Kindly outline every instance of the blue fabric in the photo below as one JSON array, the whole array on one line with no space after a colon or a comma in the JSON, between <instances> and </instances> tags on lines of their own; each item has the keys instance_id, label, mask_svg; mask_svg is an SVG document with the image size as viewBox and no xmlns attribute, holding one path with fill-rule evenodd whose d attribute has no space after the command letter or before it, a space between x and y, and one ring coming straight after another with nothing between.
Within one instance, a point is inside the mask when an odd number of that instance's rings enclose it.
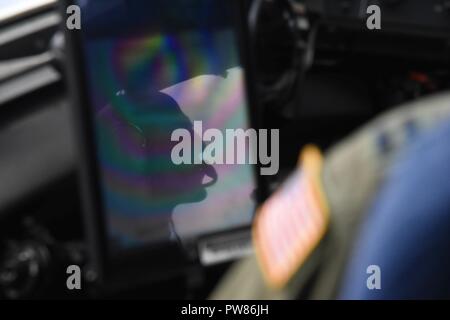
<instances>
[{"instance_id":1,"label":"blue fabric","mask_svg":"<svg viewBox=\"0 0 450 320\"><path fill-rule=\"evenodd\" d=\"M386 182L361 229L343 281L339 298L344 299L415 299L450 298L450 122L447 122L416 140L398 160L391 170ZM381 269L381 290L368 290L367 280L370 275L365 272L370 265L378 265Z\"/></svg>"}]
</instances>

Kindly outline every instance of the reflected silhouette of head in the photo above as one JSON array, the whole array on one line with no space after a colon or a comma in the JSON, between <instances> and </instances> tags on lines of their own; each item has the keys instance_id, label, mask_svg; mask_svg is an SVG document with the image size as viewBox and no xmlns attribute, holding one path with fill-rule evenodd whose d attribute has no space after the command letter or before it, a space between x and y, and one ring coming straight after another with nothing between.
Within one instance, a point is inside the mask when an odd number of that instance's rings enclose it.
<instances>
[{"instance_id":1,"label":"reflected silhouette of head","mask_svg":"<svg viewBox=\"0 0 450 320\"><path fill-rule=\"evenodd\" d=\"M103 177L106 181L107 191L118 205L123 205L124 209L115 211L133 216L151 215L169 221L174 208L178 205L184 203L199 202L206 198L206 187L216 182L217 174L213 167L206 164L189 164L175 165L171 158L172 149L178 142L171 141L171 135L174 130L182 128L186 129L194 136L191 121L181 110L177 103L168 95L158 92L118 92L111 104L101 109L97 116L99 155L103 171Z\"/></svg>"}]
</instances>

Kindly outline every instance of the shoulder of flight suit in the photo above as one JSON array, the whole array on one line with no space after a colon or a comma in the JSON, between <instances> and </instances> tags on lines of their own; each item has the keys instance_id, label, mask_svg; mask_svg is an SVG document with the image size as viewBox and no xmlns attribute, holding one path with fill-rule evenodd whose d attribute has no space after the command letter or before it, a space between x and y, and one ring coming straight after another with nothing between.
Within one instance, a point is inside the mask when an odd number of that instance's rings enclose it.
<instances>
[{"instance_id":1,"label":"shoulder of flight suit","mask_svg":"<svg viewBox=\"0 0 450 320\"><path fill-rule=\"evenodd\" d=\"M347 299L445 299L450 298L450 181L449 177L450 171L450 120L448 122L422 137L402 154L390 171L389 176L383 188L363 226L347 272L340 298ZM379 266L381 288L377 290L368 290L366 282L368 277L366 270L369 265Z\"/></svg>"},{"instance_id":2,"label":"shoulder of flight suit","mask_svg":"<svg viewBox=\"0 0 450 320\"><path fill-rule=\"evenodd\" d=\"M378 117L330 149L325 156L323 172L323 185L329 202L331 218L328 234L306 263L302 267L290 285L284 290L270 290L265 284L255 256L237 262L221 282L211 297L218 299L292 299L297 297L316 269L320 269L306 298L315 299L331 299L336 297L342 275L349 253L350 248L361 220L369 207L388 169L397 155L417 134L428 130L450 114L450 92L426 98L401 106Z\"/></svg>"}]
</instances>

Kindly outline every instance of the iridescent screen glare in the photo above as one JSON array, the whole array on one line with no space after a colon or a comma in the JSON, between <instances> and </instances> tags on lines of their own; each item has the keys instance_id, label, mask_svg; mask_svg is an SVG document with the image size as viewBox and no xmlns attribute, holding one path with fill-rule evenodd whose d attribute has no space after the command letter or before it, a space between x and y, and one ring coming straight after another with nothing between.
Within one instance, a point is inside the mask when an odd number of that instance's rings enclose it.
<instances>
[{"instance_id":1,"label":"iridescent screen glare","mask_svg":"<svg viewBox=\"0 0 450 320\"><path fill-rule=\"evenodd\" d=\"M87 80L94 123L103 202L108 232L113 250L172 241L182 241L213 233L249 225L255 206L252 196L255 186L252 165L217 165L197 164L175 165L171 158L172 148L178 143L170 141L174 129L184 128L190 131L193 137L202 133L193 131L193 121L202 121L204 130L215 128L224 132L228 129L248 128L246 99L231 10L230 1L196 0L153 1L143 0L79 0L82 14L83 49L87 67Z\"/></svg>"}]
</instances>

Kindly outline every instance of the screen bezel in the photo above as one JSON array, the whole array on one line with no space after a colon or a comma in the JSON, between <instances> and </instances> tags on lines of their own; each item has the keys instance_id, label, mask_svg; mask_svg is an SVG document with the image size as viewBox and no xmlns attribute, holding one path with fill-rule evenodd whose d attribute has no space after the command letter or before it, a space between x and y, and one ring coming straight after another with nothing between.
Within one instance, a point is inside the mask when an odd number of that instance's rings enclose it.
<instances>
[{"instance_id":1,"label":"screen bezel","mask_svg":"<svg viewBox=\"0 0 450 320\"><path fill-rule=\"evenodd\" d=\"M108 255L108 239L101 193L101 183L95 145L92 107L89 97L87 82L86 65L82 49L82 39L80 30L68 30L63 19L63 25L66 37L67 69L72 107L75 123L79 161L79 172L83 204L83 216L87 246L89 280L108 288L124 286L137 282L141 283L180 274L190 265L199 263L193 248L182 248L168 244L151 250L147 246L136 249L131 249L125 254L113 257ZM235 20L232 27L236 37L239 58L244 71L244 80L247 102L247 117L251 128L259 129L260 119L254 98L250 68L250 56L246 32L242 32L246 26L246 12L245 1L234 0L228 1L233 8ZM260 164L253 166L257 205L267 196L265 182L259 174ZM75 4L74 0L62 0L60 4L64 18L68 6ZM243 228L235 228L225 232L235 232ZM153 263L157 258L158 264Z\"/></svg>"}]
</instances>

